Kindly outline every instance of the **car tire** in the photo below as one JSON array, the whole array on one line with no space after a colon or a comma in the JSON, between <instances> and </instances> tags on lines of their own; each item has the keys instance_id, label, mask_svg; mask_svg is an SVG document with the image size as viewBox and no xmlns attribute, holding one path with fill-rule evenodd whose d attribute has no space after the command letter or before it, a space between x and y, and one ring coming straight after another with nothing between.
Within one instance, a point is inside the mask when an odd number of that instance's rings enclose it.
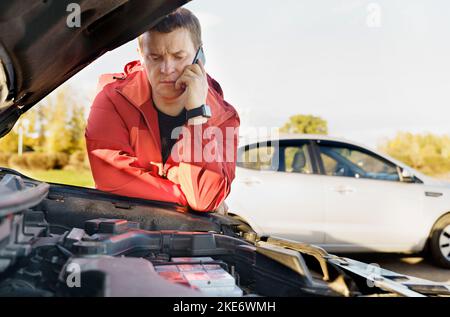
<instances>
[{"instance_id":1,"label":"car tire","mask_svg":"<svg viewBox=\"0 0 450 317\"><path fill-rule=\"evenodd\" d=\"M450 213L438 220L432 230L430 241L430 252L431 258L435 264L441 267L445 268L450 269Z\"/></svg>"}]
</instances>

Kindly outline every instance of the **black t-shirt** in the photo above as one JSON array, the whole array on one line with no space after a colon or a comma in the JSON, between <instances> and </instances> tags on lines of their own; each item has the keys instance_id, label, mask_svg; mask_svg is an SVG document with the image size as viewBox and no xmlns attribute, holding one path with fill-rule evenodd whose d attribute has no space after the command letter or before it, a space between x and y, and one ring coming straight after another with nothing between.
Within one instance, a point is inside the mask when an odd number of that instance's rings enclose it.
<instances>
[{"instance_id":1,"label":"black t-shirt","mask_svg":"<svg viewBox=\"0 0 450 317\"><path fill-rule=\"evenodd\" d=\"M175 135L176 137L172 139L172 132L175 128L180 127L184 125L186 121L186 108L177 116L170 116L161 112L155 107L158 113L158 118L160 135L161 145L161 152L164 165L171 152L173 146L176 142L178 138L178 134Z\"/></svg>"}]
</instances>

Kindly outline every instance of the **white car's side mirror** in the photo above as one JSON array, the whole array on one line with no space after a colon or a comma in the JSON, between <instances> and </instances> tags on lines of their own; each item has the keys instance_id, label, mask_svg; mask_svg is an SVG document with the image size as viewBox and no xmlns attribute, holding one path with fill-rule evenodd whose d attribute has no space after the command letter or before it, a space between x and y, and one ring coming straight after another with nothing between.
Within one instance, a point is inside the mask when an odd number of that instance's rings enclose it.
<instances>
[{"instance_id":1,"label":"white car's side mirror","mask_svg":"<svg viewBox=\"0 0 450 317\"><path fill-rule=\"evenodd\" d=\"M404 182L411 183L415 182L414 177L414 176L410 171L406 169L402 169L401 176L401 181Z\"/></svg>"}]
</instances>

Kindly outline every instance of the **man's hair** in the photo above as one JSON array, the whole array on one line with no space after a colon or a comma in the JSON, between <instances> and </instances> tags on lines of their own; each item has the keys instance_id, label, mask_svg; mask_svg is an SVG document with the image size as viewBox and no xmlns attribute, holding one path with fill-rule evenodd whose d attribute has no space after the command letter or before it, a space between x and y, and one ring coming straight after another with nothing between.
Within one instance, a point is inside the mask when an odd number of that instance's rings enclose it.
<instances>
[{"instance_id":1,"label":"man's hair","mask_svg":"<svg viewBox=\"0 0 450 317\"><path fill-rule=\"evenodd\" d=\"M145 33L153 31L163 33L169 33L177 29L182 28L188 30L191 36L193 43L196 48L200 47L202 45L201 34L201 28L200 23L198 19L192 12L185 8L179 8L166 16L157 24ZM138 37L139 48L142 48L142 35Z\"/></svg>"}]
</instances>

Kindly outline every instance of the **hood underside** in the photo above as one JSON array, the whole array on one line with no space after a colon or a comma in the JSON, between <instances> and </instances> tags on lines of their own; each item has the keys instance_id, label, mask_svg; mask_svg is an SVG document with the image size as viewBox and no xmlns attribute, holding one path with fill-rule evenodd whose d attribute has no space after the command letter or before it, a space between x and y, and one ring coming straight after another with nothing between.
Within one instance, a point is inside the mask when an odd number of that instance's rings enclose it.
<instances>
[{"instance_id":1,"label":"hood underside","mask_svg":"<svg viewBox=\"0 0 450 317\"><path fill-rule=\"evenodd\" d=\"M63 83L105 53L114 49L135 38L156 24L159 19L191 0L20 0L1 0L0 6L0 137L7 134L21 115ZM80 12L79 19L77 17L78 7Z\"/></svg>"}]
</instances>

